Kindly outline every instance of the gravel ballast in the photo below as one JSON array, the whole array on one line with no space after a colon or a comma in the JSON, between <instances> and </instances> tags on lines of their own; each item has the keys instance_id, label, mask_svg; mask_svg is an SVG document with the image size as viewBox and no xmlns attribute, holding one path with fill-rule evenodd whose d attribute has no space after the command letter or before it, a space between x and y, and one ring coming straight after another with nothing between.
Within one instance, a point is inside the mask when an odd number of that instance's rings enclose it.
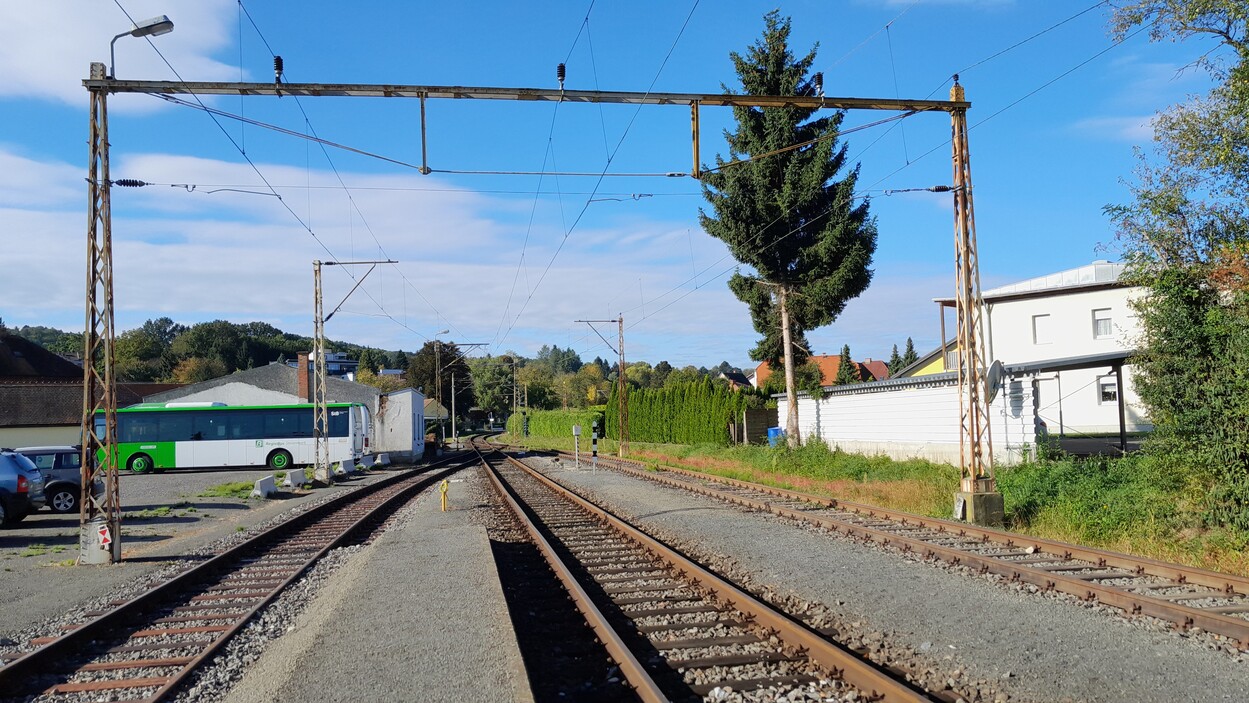
<instances>
[{"instance_id":1,"label":"gravel ballast","mask_svg":"<svg viewBox=\"0 0 1249 703\"><path fill-rule=\"evenodd\" d=\"M474 512L486 510L464 484L475 479L475 468L458 473L448 495L449 511L442 513L436 486L412 501L358 557L345 561L295 617L275 616L277 640L265 643L262 655L254 646L234 656L241 663L255 662L223 699L219 692L229 683L228 662L218 679L212 680L185 700L225 700L231 703L391 700L449 701L480 700L528 702L532 699L484 529L472 523Z\"/></svg>"},{"instance_id":2,"label":"gravel ballast","mask_svg":"<svg viewBox=\"0 0 1249 703\"><path fill-rule=\"evenodd\" d=\"M930 563L763 514L746 512L728 504L609 471L574 470L542 459L529 459L563 483L588 490L626 518L638 520L641 526L715 554L732 555L727 566L751 581L804 600L822 603L853 630L909 647L939 670L952 670L977 681L996 681L1014 697L1036 700L1141 701L1218 700L1243 701L1249 688L1249 669L1243 656L1230 654L1207 639L1174 633L1150 619L1120 617L1115 609L1035 593L937 563Z\"/></svg>"}]
</instances>

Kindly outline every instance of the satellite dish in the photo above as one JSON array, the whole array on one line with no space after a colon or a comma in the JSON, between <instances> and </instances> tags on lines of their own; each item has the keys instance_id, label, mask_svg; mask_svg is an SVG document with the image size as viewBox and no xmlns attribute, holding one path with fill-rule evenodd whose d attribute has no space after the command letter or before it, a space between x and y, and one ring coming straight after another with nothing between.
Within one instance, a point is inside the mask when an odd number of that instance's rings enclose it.
<instances>
[{"instance_id":1,"label":"satellite dish","mask_svg":"<svg viewBox=\"0 0 1249 703\"><path fill-rule=\"evenodd\" d=\"M1005 374L1003 364L998 360L993 361L985 375L985 382L987 390L987 402L992 404L1004 379Z\"/></svg>"}]
</instances>

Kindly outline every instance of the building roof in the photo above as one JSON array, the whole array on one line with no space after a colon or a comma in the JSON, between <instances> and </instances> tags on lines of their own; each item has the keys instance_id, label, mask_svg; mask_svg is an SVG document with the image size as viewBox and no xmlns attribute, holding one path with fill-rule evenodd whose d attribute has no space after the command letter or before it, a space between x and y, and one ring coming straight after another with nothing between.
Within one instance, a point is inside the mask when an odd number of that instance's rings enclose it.
<instances>
[{"instance_id":1,"label":"building roof","mask_svg":"<svg viewBox=\"0 0 1249 703\"><path fill-rule=\"evenodd\" d=\"M450 414L446 407L441 404L434 398L426 398L424 401L424 416L427 421L434 421L445 420L449 418Z\"/></svg>"},{"instance_id":2,"label":"building roof","mask_svg":"<svg viewBox=\"0 0 1249 703\"><path fill-rule=\"evenodd\" d=\"M725 372L721 372L720 377L728 381L732 384L739 387L751 385L750 380L745 374L735 371L729 371Z\"/></svg>"},{"instance_id":3,"label":"building roof","mask_svg":"<svg viewBox=\"0 0 1249 703\"><path fill-rule=\"evenodd\" d=\"M1121 287L1127 285L1118 281L1125 268L1125 264L1099 260L1086 265L982 291L983 298L988 301L1050 296L1101 288ZM935 298L934 301L945 305L953 305L954 298Z\"/></svg>"},{"instance_id":4,"label":"building roof","mask_svg":"<svg viewBox=\"0 0 1249 703\"><path fill-rule=\"evenodd\" d=\"M872 380L881 381L886 380L890 378L890 374L887 363L881 360L869 359L860 363L860 367L864 368L872 378Z\"/></svg>"},{"instance_id":5,"label":"building roof","mask_svg":"<svg viewBox=\"0 0 1249 703\"><path fill-rule=\"evenodd\" d=\"M808 360L815 363L821 371L821 386L831 386L835 385L840 366L840 355L811 355ZM766 360L757 366L755 376L757 385L761 387L774 372ZM853 362L857 368L858 376L861 381L872 380L875 374L861 362ZM872 363L878 363L885 368L884 375L888 377L887 366L882 362L868 360Z\"/></svg>"},{"instance_id":6,"label":"building roof","mask_svg":"<svg viewBox=\"0 0 1249 703\"><path fill-rule=\"evenodd\" d=\"M266 390L284 393L299 397L298 369L276 363L239 371L213 379L180 387L166 392L155 393L144 398L148 402L168 402L233 383L242 383ZM331 402L359 402L374 407L376 398L381 395L381 391L375 387L331 377L326 379L327 400Z\"/></svg>"},{"instance_id":7,"label":"building roof","mask_svg":"<svg viewBox=\"0 0 1249 703\"><path fill-rule=\"evenodd\" d=\"M83 375L83 369L75 364L31 341L9 332L0 332L0 378L44 378L77 379L81 382Z\"/></svg>"},{"instance_id":8,"label":"building roof","mask_svg":"<svg viewBox=\"0 0 1249 703\"><path fill-rule=\"evenodd\" d=\"M62 379L55 381L0 383L0 427L31 427L63 425L76 425L81 422L83 407L83 388L81 380L74 382ZM166 391L179 385L156 383L118 383L117 388L117 407L124 407L141 402L146 394Z\"/></svg>"}]
</instances>

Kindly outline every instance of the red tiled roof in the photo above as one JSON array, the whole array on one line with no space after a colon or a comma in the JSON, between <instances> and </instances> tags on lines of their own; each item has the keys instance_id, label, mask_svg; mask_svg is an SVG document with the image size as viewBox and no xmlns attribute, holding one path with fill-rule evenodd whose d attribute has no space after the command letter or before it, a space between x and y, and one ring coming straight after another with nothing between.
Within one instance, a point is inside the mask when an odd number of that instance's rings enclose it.
<instances>
[{"instance_id":1,"label":"red tiled roof","mask_svg":"<svg viewBox=\"0 0 1249 703\"><path fill-rule=\"evenodd\" d=\"M836 380L840 366L840 355L816 355L809 357L809 361L816 363L821 372L821 385L826 386L836 385ZM873 366L866 366L862 363L854 362L857 368L860 380L884 380L870 371L878 363L884 370L887 379L887 367L883 362L875 361L867 362ZM762 362L756 369L756 384L761 387L772 374L773 370L767 362Z\"/></svg>"}]
</instances>

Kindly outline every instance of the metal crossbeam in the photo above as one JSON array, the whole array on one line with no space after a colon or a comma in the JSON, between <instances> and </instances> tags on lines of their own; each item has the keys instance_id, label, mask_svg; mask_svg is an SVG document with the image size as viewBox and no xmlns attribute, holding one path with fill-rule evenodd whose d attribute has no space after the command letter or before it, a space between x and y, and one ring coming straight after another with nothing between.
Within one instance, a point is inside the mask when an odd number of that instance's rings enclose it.
<instances>
[{"instance_id":1,"label":"metal crossbeam","mask_svg":"<svg viewBox=\"0 0 1249 703\"><path fill-rule=\"evenodd\" d=\"M958 101L798 96L764 96L694 93L644 92L455 86L384 84L271 83L85 80L84 87L116 93L279 96L416 98L421 99L473 99L661 105L689 105L773 108L782 107L812 109L861 109L911 111L947 111L970 108L970 103Z\"/></svg>"}]
</instances>

